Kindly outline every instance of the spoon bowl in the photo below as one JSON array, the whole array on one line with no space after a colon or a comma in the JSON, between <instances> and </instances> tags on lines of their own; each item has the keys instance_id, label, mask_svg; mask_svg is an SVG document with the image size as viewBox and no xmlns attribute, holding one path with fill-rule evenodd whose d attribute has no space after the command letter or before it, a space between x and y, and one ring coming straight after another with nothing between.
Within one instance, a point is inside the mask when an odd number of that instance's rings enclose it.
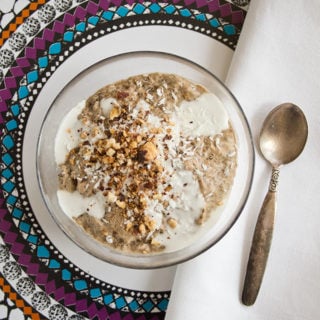
<instances>
[{"instance_id":1,"label":"spoon bowl","mask_svg":"<svg viewBox=\"0 0 320 320\"><path fill-rule=\"evenodd\" d=\"M263 155L272 166L272 173L269 188L260 211L254 233L247 268L242 297L242 302L248 306L254 304L258 294L262 281L271 245L276 207L276 198L279 175L279 168L280 166L291 162L297 158L303 150L307 140L308 128L306 119L301 109L297 106L291 103L284 103L272 110L264 121L260 135L260 148Z\"/></svg>"},{"instance_id":2,"label":"spoon bowl","mask_svg":"<svg viewBox=\"0 0 320 320\"><path fill-rule=\"evenodd\" d=\"M271 111L265 120L263 124L260 136L260 149L264 157L274 166L278 166L290 163L298 157L304 148L307 138L308 127L306 119L303 113L299 107L291 103L285 103L280 105Z\"/></svg>"}]
</instances>

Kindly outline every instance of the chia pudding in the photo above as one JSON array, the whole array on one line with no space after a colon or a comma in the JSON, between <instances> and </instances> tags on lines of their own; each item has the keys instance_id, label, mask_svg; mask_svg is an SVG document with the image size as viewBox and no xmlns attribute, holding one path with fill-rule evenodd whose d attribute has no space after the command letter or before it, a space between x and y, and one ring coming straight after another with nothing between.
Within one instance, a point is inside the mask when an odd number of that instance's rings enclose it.
<instances>
[{"instance_id":1,"label":"chia pudding","mask_svg":"<svg viewBox=\"0 0 320 320\"><path fill-rule=\"evenodd\" d=\"M165 251L174 251L182 248L193 235L200 234L203 226L213 215L217 215L226 200L233 183L237 165L237 145L234 131L229 121L228 115L221 101L204 87L174 74L150 73L131 77L103 87L85 101L81 102L69 112L60 126L55 142L55 155L58 168L59 189L57 195L62 210L69 216L86 232L96 240L117 250L133 253L150 254Z\"/></svg>"}]
</instances>

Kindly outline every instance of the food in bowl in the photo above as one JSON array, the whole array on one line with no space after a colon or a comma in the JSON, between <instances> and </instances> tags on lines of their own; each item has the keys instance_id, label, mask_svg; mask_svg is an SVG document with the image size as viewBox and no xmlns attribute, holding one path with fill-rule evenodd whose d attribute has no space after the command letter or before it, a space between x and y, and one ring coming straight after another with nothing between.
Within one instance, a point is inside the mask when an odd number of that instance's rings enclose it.
<instances>
[{"instance_id":1,"label":"food in bowl","mask_svg":"<svg viewBox=\"0 0 320 320\"><path fill-rule=\"evenodd\" d=\"M237 166L237 144L235 134L224 106L217 96L210 92L206 88L176 74L160 73L150 73L135 76L107 85L99 90L85 101L81 102L68 113L61 124L55 140L55 156L59 171L59 188L57 195L61 209L74 220L84 231L100 242L122 252L152 254L165 251L170 252L184 247L187 240L195 234L201 234L202 225L213 215L218 214L225 201L232 186Z\"/></svg>"}]
</instances>

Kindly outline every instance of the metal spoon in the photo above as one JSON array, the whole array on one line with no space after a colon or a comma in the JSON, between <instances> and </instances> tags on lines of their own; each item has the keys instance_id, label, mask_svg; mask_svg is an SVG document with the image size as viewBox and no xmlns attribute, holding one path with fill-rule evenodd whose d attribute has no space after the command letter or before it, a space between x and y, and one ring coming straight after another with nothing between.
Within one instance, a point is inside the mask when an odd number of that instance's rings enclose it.
<instances>
[{"instance_id":1,"label":"metal spoon","mask_svg":"<svg viewBox=\"0 0 320 320\"><path fill-rule=\"evenodd\" d=\"M276 196L279 174L279 167L296 159L300 154L304 148L307 139L308 131L307 121L301 109L297 106L291 103L284 103L272 110L264 121L260 135L260 148L262 153L265 158L272 166L272 174L269 189L264 200L257 222L252 242L247 268L242 297L242 302L248 306L254 304L260 288L266 265L271 243L273 231L276 206Z\"/></svg>"}]
</instances>

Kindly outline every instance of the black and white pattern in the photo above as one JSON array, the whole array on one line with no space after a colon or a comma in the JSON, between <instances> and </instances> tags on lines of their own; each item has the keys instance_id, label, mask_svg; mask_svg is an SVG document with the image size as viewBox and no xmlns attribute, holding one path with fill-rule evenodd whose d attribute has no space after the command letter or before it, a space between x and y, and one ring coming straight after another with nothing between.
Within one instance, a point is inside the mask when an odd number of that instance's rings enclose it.
<instances>
[{"instance_id":1,"label":"black and white pattern","mask_svg":"<svg viewBox=\"0 0 320 320\"><path fill-rule=\"evenodd\" d=\"M6 279L11 280L18 279L21 274L21 268L17 262L13 261L9 261L4 265L3 270L3 275L4 275Z\"/></svg>"},{"instance_id":2,"label":"black and white pattern","mask_svg":"<svg viewBox=\"0 0 320 320\"><path fill-rule=\"evenodd\" d=\"M9 45L13 51L19 51L23 49L26 44L27 40L25 35L19 32L17 32L12 35L12 36L8 41Z\"/></svg>"},{"instance_id":3,"label":"black and white pattern","mask_svg":"<svg viewBox=\"0 0 320 320\"><path fill-rule=\"evenodd\" d=\"M35 290L35 285L33 281L28 277L23 277L17 281L17 290L20 295L24 296L28 296L32 294Z\"/></svg>"},{"instance_id":4,"label":"black and white pattern","mask_svg":"<svg viewBox=\"0 0 320 320\"><path fill-rule=\"evenodd\" d=\"M49 23L55 16L56 12L54 7L50 4L46 4L38 10L38 16L41 21L45 23Z\"/></svg>"},{"instance_id":5,"label":"black and white pattern","mask_svg":"<svg viewBox=\"0 0 320 320\"><path fill-rule=\"evenodd\" d=\"M29 36L33 36L36 34L40 31L41 24L40 23L37 19L33 17L29 17L25 22L22 27L23 31Z\"/></svg>"},{"instance_id":6,"label":"black and white pattern","mask_svg":"<svg viewBox=\"0 0 320 320\"><path fill-rule=\"evenodd\" d=\"M71 0L55 0L54 2L55 6L57 9L58 10L62 12L67 10L72 6L72 2L74 1Z\"/></svg>"},{"instance_id":7,"label":"black and white pattern","mask_svg":"<svg viewBox=\"0 0 320 320\"><path fill-rule=\"evenodd\" d=\"M65 308L61 305L55 304L57 305L52 305L49 310L49 319L52 320L66 320L68 315L68 314Z\"/></svg>"},{"instance_id":8,"label":"black and white pattern","mask_svg":"<svg viewBox=\"0 0 320 320\"><path fill-rule=\"evenodd\" d=\"M50 304L50 300L48 296L43 292L39 291L40 292L37 292L33 295L31 300L32 302L32 306L37 310L41 311L46 309Z\"/></svg>"},{"instance_id":9,"label":"black and white pattern","mask_svg":"<svg viewBox=\"0 0 320 320\"><path fill-rule=\"evenodd\" d=\"M2 49L1 51L0 49L0 67L6 68L10 66L13 63L14 59L14 55L11 50L6 49Z\"/></svg>"},{"instance_id":10,"label":"black and white pattern","mask_svg":"<svg viewBox=\"0 0 320 320\"><path fill-rule=\"evenodd\" d=\"M8 248L4 245L0 244L0 263L5 262L9 260L9 253Z\"/></svg>"}]
</instances>

